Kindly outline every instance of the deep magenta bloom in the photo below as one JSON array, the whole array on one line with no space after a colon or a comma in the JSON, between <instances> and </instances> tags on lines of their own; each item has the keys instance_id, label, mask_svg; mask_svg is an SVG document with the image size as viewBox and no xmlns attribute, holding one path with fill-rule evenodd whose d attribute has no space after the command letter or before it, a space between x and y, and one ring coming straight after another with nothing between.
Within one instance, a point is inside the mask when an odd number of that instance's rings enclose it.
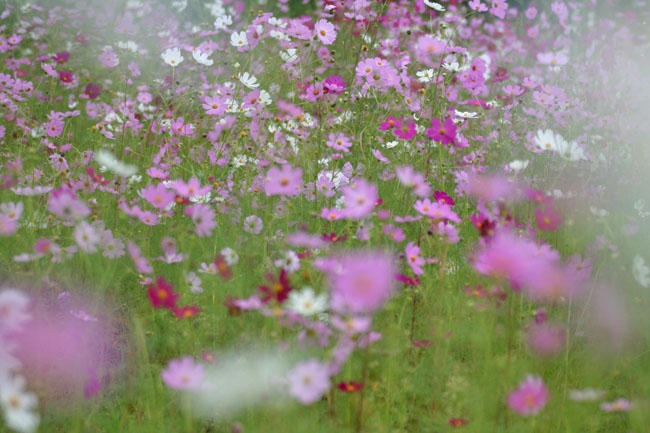
<instances>
[{"instance_id":1,"label":"deep magenta bloom","mask_svg":"<svg viewBox=\"0 0 650 433\"><path fill-rule=\"evenodd\" d=\"M101 92L101 86L98 85L93 83L90 83L86 85L84 92L88 97L90 99L97 99L99 96Z\"/></svg>"},{"instance_id":2,"label":"deep magenta bloom","mask_svg":"<svg viewBox=\"0 0 650 433\"><path fill-rule=\"evenodd\" d=\"M444 123L441 123L439 119L435 118L431 122L432 128L426 130L426 135L431 139L435 141L440 142L445 145L455 142L456 138L457 128L453 121L449 118L445 119Z\"/></svg>"},{"instance_id":3,"label":"deep magenta bloom","mask_svg":"<svg viewBox=\"0 0 650 433\"><path fill-rule=\"evenodd\" d=\"M553 205L548 205L541 208L536 209L535 213L538 229L546 231L553 231L559 228L562 224L563 220L561 212L556 209Z\"/></svg>"},{"instance_id":4,"label":"deep magenta bloom","mask_svg":"<svg viewBox=\"0 0 650 433\"><path fill-rule=\"evenodd\" d=\"M345 90L346 86L346 82L340 76L336 75L332 75L323 81L323 85L326 92L331 93L337 95L341 93Z\"/></svg>"},{"instance_id":5,"label":"deep magenta bloom","mask_svg":"<svg viewBox=\"0 0 650 433\"><path fill-rule=\"evenodd\" d=\"M508 405L511 409L519 414L524 416L535 415L543 409L547 402L549 397L549 393L542 379L539 377L528 375L525 380L520 383L519 388L511 392L508 396Z\"/></svg>"},{"instance_id":6,"label":"deep magenta bloom","mask_svg":"<svg viewBox=\"0 0 650 433\"><path fill-rule=\"evenodd\" d=\"M176 300L178 299L179 295L173 291L173 286L164 279L164 277L158 277L158 278L155 284L151 284L148 288L148 294L154 308L165 308L174 309L176 306Z\"/></svg>"}]
</instances>

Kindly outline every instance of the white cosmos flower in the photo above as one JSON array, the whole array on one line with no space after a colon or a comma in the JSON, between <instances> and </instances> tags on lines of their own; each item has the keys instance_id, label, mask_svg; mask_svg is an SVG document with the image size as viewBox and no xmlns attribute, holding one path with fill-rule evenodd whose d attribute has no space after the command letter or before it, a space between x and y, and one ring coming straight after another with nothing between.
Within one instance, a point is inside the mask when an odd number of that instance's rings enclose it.
<instances>
[{"instance_id":1,"label":"white cosmos flower","mask_svg":"<svg viewBox=\"0 0 650 433\"><path fill-rule=\"evenodd\" d=\"M280 258L275 260L274 263L276 267L285 269L290 275L300 269L300 260L297 254L294 251L290 250L285 252L285 254Z\"/></svg>"},{"instance_id":2,"label":"white cosmos flower","mask_svg":"<svg viewBox=\"0 0 650 433\"><path fill-rule=\"evenodd\" d=\"M314 290L311 286L306 286L300 291L291 291L289 294L289 298L287 302L287 307L293 311L303 316L311 316L325 312L327 310L328 302L328 297L326 293L316 295Z\"/></svg>"},{"instance_id":3,"label":"white cosmos flower","mask_svg":"<svg viewBox=\"0 0 650 433\"><path fill-rule=\"evenodd\" d=\"M642 287L647 288L650 286L650 269L646 265L642 256L636 255L633 260L633 265L632 269L633 275L635 279Z\"/></svg>"},{"instance_id":4,"label":"white cosmos flower","mask_svg":"<svg viewBox=\"0 0 650 433\"><path fill-rule=\"evenodd\" d=\"M587 388L583 390L578 390L576 389L570 390L570 399L576 401L590 401L597 400L601 398L605 395L605 391L596 390L591 388Z\"/></svg>"},{"instance_id":5,"label":"white cosmos flower","mask_svg":"<svg viewBox=\"0 0 650 433\"><path fill-rule=\"evenodd\" d=\"M535 139L535 144L540 150L544 151L548 150L555 151L560 147L565 146L566 141L564 139L561 135L557 134L551 130L538 130Z\"/></svg>"},{"instance_id":6,"label":"white cosmos flower","mask_svg":"<svg viewBox=\"0 0 650 433\"><path fill-rule=\"evenodd\" d=\"M179 48L175 47L173 48L169 48L161 54L161 58L170 66L175 67L179 65L184 59Z\"/></svg>"},{"instance_id":7,"label":"white cosmos flower","mask_svg":"<svg viewBox=\"0 0 650 433\"><path fill-rule=\"evenodd\" d=\"M209 59L209 57L211 53L206 53L202 51L197 48L195 48L192 52L193 57L198 63L206 66L210 66L213 64L213 60Z\"/></svg>"},{"instance_id":8,"label":"white cosmos flower","mask_svg":"<svg viewBox=\"0 0 650 433\"><path fill-rule=\"evenodd\" d=\"M445 8L441 5L439 3L433 2L429 0L424 0L425 5L437 11L441 12L445 11Z\"/></svg>"},{"instance_id":9,"label":"white cosmos flower","mask_svg":"<svg viewBox=\"0 0 650 433\"><path fill-rule=\"evenodd\" d=\"M471 119L476 118L478 117L478 113L474 112L467 112L456 110L455 109L455 114L458 118L459 117L466 119Z\"/></svg>"},{"instance_id":10,"label":"white cosmos flower","mask_svg":"<svg viewBox=\"0 0 650 433\"><path fill-rule=\"evenodd\" d=\"M25 294L18 290L10 288L0 292L0 330L7 331L11 331L20 330L25 323L30 320L31 317L28 312L28 308L30 303L30 299Z\"/></svg>"},{"instance_id":11,"label":"white cosmos flower","mask_svg":"<svg viewBox=\"0 0 650 433\"><path fill-rule=\"evenodd\" d=\"M35 411L38 404L38 400L35 394L31 393L25 391L25 379L21 376L4 376L0 375L0 405L3 409L5 421L7 426L12 429L22 433L32 433L36 430L40 422L40 417Z\"/></svg>"},{"instance_id":12,"label":"white cosmos flower","mask_svg":"<svg viewBox=\"0 0 650 433\"><path fill-rule=\"evenodd\" d=\"M224 247L220 252L220 253L224 258L228 266L232 266L236 264L238 262L239 258L238 254L231 248L229 247Z\"/></svg>"},{"instance_id":13,"label":"white cosmos flower","mask_svg":"<svg viewBox=\"0 0 650 433\"><path fill-rule=\"evenodd\" d=\"M231 34L230 41L231 45L235 46L236 47L244 47L248 45L246 34L243 30L242 32L234 32Z\"/></svg>"},{"instance_id":14,"label":"white cosmos flower","mask_svg":"<svg viewBox=\"0 0 650 433\"><path fill-rule=\"evenodd\" d=\"M562 141L558 143L558 147L554 150L564 159L573 162L582 160L586 160L586 155L585 157L584 151L577 143L573 142Z\"/></svg>"},{"instance_id":15,"label":"white cosmos flower","mask_svg":"<svg viewBox=\"0 0 650 433\"><path fill-rule=\"evenodd\" d=\"M418 81L425 83L429 82L433 79L434 71L433 69L428 69L426 70L420 71L416 73L417 77L418 77Z\"/></svg>"},{"instance_id":16,"label":"white cosmos flower","mask_svg":"<svg viewBox=\"0 0 650 433\"><path fill-rule=\"evenodd\" d=\"M219 30L222 29L226 29L227 27L228 26L232 24L232 16L228 15L222 15L218 17L217 17L214 23L215 28Z\"/></svg>"},{"instance_id":17,"label":"white cosmos flower","mask_svg":"<svg viewBox=\"0 0 650 433\"><path fill-rule=\"evenodd\" d=\"M107 151L103 150L99 150L94 156L95 161L99 164L106 167L106 168L119 176L123 177L127 177L134 176L137 171L137 167L133 165L127 164L119 160L111 153Z\"/></svg>"},{"instance_id":18,"label":"white cosmos flower","mask_svg":"<svg viewBox=\"0 0 650 433\"><path fill-rule=\"evenodd\" d=\"M508 167L515 172L519 172L522 171L528 167L529 161L527 160L514 160L508 164Z\"/></svg>"},{"instance_id":19,"label":"white cosmos flower","mask_svg":"<svg viewBox=\"0 0 650 433\"><path fill-rule=\"evenodd\" d=\"M641 199L638 199L634 204L634 208L638 213L639 217L644 218L650 216L650 212L648 212L645 208L645 200Z\"/></svg>"},{"instance_id":20,"label":"white cosmos flower","mask_svg":"<svg viewBox=\"0 0 650 433\"><path fill-rule=\"evenodd\" d=\"M284 62L292 62L296 60L297 60L298 56L297 55L297 50L293 48L286 49L288 50L286 51L280 51L280 56ZM272 31L271 34L273 33Z\"/></svg>"},{"instance_id":21,"label":"white cosmos flower","mask_svg":"<svg viewBox=\"0 0 650 433\"><path fill-rule=\"evenodd\" d=\"M251 89L255 89L255 88L259 87L259 84L256 77L252 75L247 72L246 72L239 76L239 81L245 86Z\"/></svg>"}]
</instances>

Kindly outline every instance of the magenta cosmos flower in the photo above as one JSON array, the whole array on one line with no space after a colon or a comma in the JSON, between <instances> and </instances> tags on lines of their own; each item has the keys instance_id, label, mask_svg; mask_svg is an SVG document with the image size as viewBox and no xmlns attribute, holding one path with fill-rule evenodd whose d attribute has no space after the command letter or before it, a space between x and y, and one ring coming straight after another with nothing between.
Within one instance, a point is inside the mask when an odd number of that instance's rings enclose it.
<instances>
[{"instance_id":1,"label":"magenta cosmos flower","mask_svg":"<svg viewBox=\"0 0 650 433\"><path fill-rule=\"evenodd\" d=\"M161 372L162 379L168 387L175 389L191 390L199 388L202 385L204 377L204 369L203 365L195 363L191 357L185 357L179 360L171 360L167 368Z\"/></svg>"},{"instance_id":2,"label":"magenta cosmos flower","mask_svg":"<svg viewBox=\"0 0 650 433\"><path fill-rule=\"evenodd\" d=\"M377 311L392 296L395 285L394 276L396 272L395 260L392 254L380 251L358 251L349 253L334 260L334 264L327 269L331 291L331 302L333 310L345 314L368 314Z\"/></svg>"},{"instance_id":3,"label":"magenta cosmos flower","mask_svg":"<svg viewBox=\"0 0 650 433\"><path fill-rule=\"evenodd\" d=\"M269 169L265 181L265 191L267 196L276 195L281 195L294 196L300 194L302 187L302 169L296 167L295 169L288 165L283 165L282 168L273 167Z\"/></svg>"},{"instance_id":4,"label":"magenta cosmos flower","mask_svg":"<svg viewBox=\"0 0 650 433\"><path fill-rule=\"evenodd\" d=\"M445 119L444 123L441 123L439 119L435 118L431 122L432 128L426 130L426 135L431 139L437 142L440 142L445 145L455 142L456 138L457 128L453 121L449 118Z\"/></svg>"},{"instance_id":5,"label":"magenta cosmos flower","mask_svg":"<svg viewBox=\"0 0 650 433\"><path fill-rule=\"evenodd\" d=\"M535 415L541 411L545 406L548 400L549 396L548 390L540 377L527 375L526 379L520 383L519 388L511 392L508 396L508 406L517 413L524 416Z\"/></svg>"},{"instance_id":6,"label":"magenta cosmos flower","mask_svg":"<svg viewBox=\"0 0 650 433\"><path fill-rule=\"evenodd\" d=\"M298 364L288 373L289 389L289 394L305 405L309 405L319 400L329 389L331 385L328 366L321 363L315 359L312 359Z\"/></svg>"}]
</instances>

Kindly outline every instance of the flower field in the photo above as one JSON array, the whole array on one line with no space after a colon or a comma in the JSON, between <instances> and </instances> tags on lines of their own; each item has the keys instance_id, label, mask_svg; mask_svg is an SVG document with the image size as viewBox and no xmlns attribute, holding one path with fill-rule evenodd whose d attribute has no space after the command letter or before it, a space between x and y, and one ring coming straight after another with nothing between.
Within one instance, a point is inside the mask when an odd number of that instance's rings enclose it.
<instances>
[{"instance_id":1,"label":"flower field","mask_svg":"<svg viewBox=\"0 0 650 433\"><path fill-rule=\"evenodd\" d=\"M453 432L484 433L650 433L650 223L650 86L650 6L644 1L388 0L194 0L34 1L12 0L0 6L0 330L0 432L205 433Z\"/></svg>"}]
</instances>

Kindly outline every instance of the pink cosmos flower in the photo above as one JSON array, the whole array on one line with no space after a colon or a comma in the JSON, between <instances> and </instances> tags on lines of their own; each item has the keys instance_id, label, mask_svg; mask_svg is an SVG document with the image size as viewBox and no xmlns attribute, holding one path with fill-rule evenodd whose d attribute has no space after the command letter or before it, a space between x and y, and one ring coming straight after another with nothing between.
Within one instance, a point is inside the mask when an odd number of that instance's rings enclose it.
<instances>
[{"instance_id":1,"label":"pink cosmos flower","mask_svg":"<svg viewBox=\"0 0 650 433\"><path fill-rule=\"evenodd\" d=\"M392 240L396 242L402 242L406 237L401 227L398 227L392 224L388 224L383 226L382 230L384 234L385 234Z\"/></svg>"},{"instance_id":2,"label":"pink cosmos flower","mask_svg":"<svg viewBox=\"0 0 650 433\"><path fill-rule=\"evenodd\" d=\"M431 122L432 128L426 130L426 135L431 139L437 142L439 142L445 145L455 142L456 138L457 128L452 119L449 118L445 119L444 124L441 123L439 119L435 118Z\"/></svg>"},{"instance_id":3,"label":"pink cosmos flower","mask_svg":"<svg viewBox=\"0 0 650 433\"><path fill-rule=\"evenodd\" d=\"M600 405L601 410L608 412L614 412L627 411L632 409L633 405L628 399L620 398L612 402L605 402Z\"/></svg>"},{"instance_id":4,"label":"pink cosmos flower","mask_svg":"<svg viewBox=\"0 0 650 433\"><path fill-rule=\"evenodd\" d=\"M215 213L208 205L198 203L185 209L185 214L193 220L198 237L205 237L210 236L213 230L216 226Z\"/></svg>"},{"instance_id":5,"label":"pink cosmos flower","mask_svg":"<svg viewBox=\"0 0 650 433\"><path fill-rule=\"evenodd\" d=\"M60 135L63 130L64 122L58 119L53 119L43 125L45 133L50 137L56 137Z\"/></svg>"},{"instance_id":6,"label":"pink cosmos flower","mask_svg":"<svg viewBox=\"0 0 650 433\"><path fill-rule=\"evenodd\" d=\"M243 226L244 224L244 231L253 234L258 234L262 231L263 227L263 222L261 218L255 215L250 215L244 219Z\"/></svg>"},{"instance_id":7,"label":"pink cosmos flower","mask_svg":"<svg viewBox=\"0 0 650 433\"><path fill-rule=\"evenodd\" d=\"M428 197L431 193L431 188L422 173L417 172L410 166L398 166L395 171L400 183L410 188L414 188L414 193L420 197Z\"/></svg>"},{"instance_id":8,"label":"pink cosmos flower","mask_svg":"<svg viewBox=\"0 0 650 433\"><path fill-rule=\"evenodd\" d=\"M331 387L329 370L328 366L315 359L311 359L298 364L288 373L287 377L289 384L289 394L305 405L311 404L319 400Z\"/></svg>"},{"instance_id":9,"label":"pink cosmos flower","mask_svg":"<svg viewBox=\"0 0 650 433\"><path fill-rule=\"evenodd\" d=\"M321 19L315 24L314 29L314 33L319 40L325 45L329 45L333 43L336 39L337 33L333 24L324 19Z\"/></svg>"},{"instance_id":10,"label":"pink cosmos flower","mask_svg":"<svg viewBox=\"0 0 650 433\"><path fill-rule=\"evenodd\" d=\"M90 210L83 202L78 199L72 191L64 187L50 191L50 196L48 200L48 211L62 219L70 220L71 219L82 219L90 214Z\"/></svg>"},{"instance_id":11,"label":"pink cosmos flower","mask_svg":"<svg viewBox=\"0 0 650 433\"><path fill-rule=\"evenodd\" d=\"M553 231L558 229L562 224L562 213L555 208L555 207L551 205L547 205L542 208L536 208L535 213L538 229L546 231Z\"/></svg>"},{"instance_id":12,"label":"pink cosmos flower","mask_svg":"<svg viewBox=\"0 0 650 433\"><path fill-rule=\"evenodd\" d=\"M302 168L295 168L295 169L288 165L283 165L281 169L276 167L270 168L266 175L265 184L265 192L267 196L276 195L283 195L292 196L299 195L302 188Z\"/></svg>"},{"instance_id":13,"label":"pink cosmos flower","mask_svg":"<svg viewBox=\"0 0 650 433\"><path fill-rule=\"evenodd\" d=\"M74 231L74 237L77 244L81 250L87 253L92 253L97 251L97 246L100 241L100 236L97 232L93 226L85 221L81 221L77 226Z\"/></svg>"},{"instance_id":14,"label":"pink cosmos flower","mask_svg":"<svg viewBox=\"0 0 650 433\"><path fill-rule=\"evenodd\" d=\"M415 275L420 275L424 274L422 267L425 263L425 260L419 256L420 247L413 244L413 242L409 242L405 248L405 252L406 260Z\"/></svg>"},{"instance_id":15,"label":"pink cosmos flower","mask_svg":"<svg viewBox=\"0 0 650 433\"><path fill-rule=\"evenodd\" d=\"M542 379L539 377L527 375L526 379L520 383L519 388L511 392L508 396L508 406L517 413L524 416L535 415L541 411L545 406L549 397L549 393Z\"/></svg>"},{"instance_id":16,"label":"pink cosmos flower","mask_svg":"<svg viewBox=\"0 0 650 433\"><path fill-rule=\"evenodd\" d=\"M349 253L335 259L335 263L327 270L331 294L331 302L333 310L345 314L369 314L379 309L392 296L395 285L394 276L396 272L394 257L389 253L378 251L358 251Z\"/></svg>"},{"instance_id":17,"label":"pink cosmos flower","mask_svg":"<svg viewBox=\"0 0 650 433\"><path fill-rule=\"evenodd\" d=\"M535 324L530 328L528 336L528 344L531 350L540 356L545 357L553 356L561 352L565 344L565 330L560 327L545 323L541 324Z\"/></svg>"},{"instance_id":18,"label":"pink cosmos flower","mask_svg":"<svg viewBox=\"0 0 650 433\"><path fill-rule=\"evenodd\" d=\"M326 143L327 146L335 150L345 152L349 152L349 149L352 145L349 138L344 134L339 132L338 134L330 133L328 139Z\"/></svg>"},{"instance_id":19,"label":"pink cosmos flower","mask_svg":"<svg viewBox=\"0 0 650 433\"><path fill-rule=\"evenodd\" d=\"M371 214L378 199L379 198L376 185L368 182L364 179L356 179L353 184L343 188L343 196L345 207L343 211L346 218L355 219L361 219Z\"/></svg>"},{"instance_id":20,"label":"pink cosmos flower","mask_svg":"<svg viewBox=\"0 0 650 433\"><path fill-rule=\"evenodd\" d=\"M145 188L140 191L142 197L146 200L152 205L158 209L164 209L168 206L174 201L175 197L174 192L168 189L161 183L154 185L155 184L150 184Z\"/></svg>"},{"instance_id":21,"label":"pink cosmos flower","mask_svg":"<svg viewBox=\"0 0 650 433\"><path fill-rule=\"evenodd\" d=\"M187 356L181 359L175 360L171 360L167 368L161 372L161 378L167 386L174 389L187 390L196 390L202 386L204 377L204 366L200 364L195 363L191 357Z\"/></svg>"},{"instance_id":22,"label":"pink cosmos flower","mask_svg":"<svg viewBox=\"0 0 650 433\"><path fill-rule=\"evenodd\" d=\"M0 236L9 236L15 233L18 228L18 223L17 219L12 218L4 214L0 214Z\"/></svg>"}]
</instances>

